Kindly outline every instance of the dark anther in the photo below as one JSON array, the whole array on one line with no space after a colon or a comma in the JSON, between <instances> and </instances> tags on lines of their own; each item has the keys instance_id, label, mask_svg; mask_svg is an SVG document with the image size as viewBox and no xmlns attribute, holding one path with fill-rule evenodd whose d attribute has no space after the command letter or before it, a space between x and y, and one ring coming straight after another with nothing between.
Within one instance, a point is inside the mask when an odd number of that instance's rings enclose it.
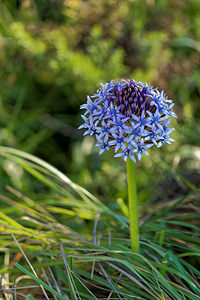
<instances>
[{"instance_id":1,"label":"dark anther","mask_svg":"<svg viewBox=\"0 0 200 300\"><path fill-rule=\"evenodd\" d=\"M143 103L140 107L140 111L141 113L144 109L145 111L145 105Z\"/></svg>"},{"instance_id":2,"label":"dark anther","mask_svg":"<svg viewBox=\"0 0 200 300\"><path fill-rule=\"evenodd\" d=\"M146 102L145 106L147 110L150 108L150 100L149 98Z\"/></svg>"},{"instance_id":3,"label":"dark anther","mask_svg":"<svg viewBox=\"0 0 200 300\"><path fill-rule=\"evenodd\" d=\"M120 109L123 114L125 113L125 106L126 105L122 104Z\"/></svg>"},{"instance_id":4,"label":"dark anther","mask_svg":"<svg viewBox=\"0 0 200 300\"><path fill-rule=\"evenodd\" d=\"M118 91L117 86L115 86L113 90L113 93L116 95Z\"/></svg>"},{"instance_id":5,"label":"dark anther","mask_svg":"<svg viewBox=\"0 0 200 300\"><path fill-rule=\"evenodd\" d=\"M129 102L126 100L125 99L124 104L126 108L126 110L129 106Z\"/></svg>"},{"instance_id":6,"label":"dark anther","mask_svg":"<svg viewBox=\"0 0 200 300\"><path fill-rule=\"evenodd\" d=\"M119 98L116 98L116 103L118 107L120 105L120 101Z\"/></svg>"},{"instance_id":7,"label":"dark anther","mask_svg":"<svg viewBox=\"0 0 200 300\"><path fill-rule=\"evenodd\" d=\"M136 106L133 102L133 104L131 104L131 109L133 113L136 111Z\"/></svg>"},{"instance_id":8,"label":"dark anther","mask_svg":"<svg viewBox=\"0 0 200 300\"><path fill-rule=\"evenodd\" d=\"M126 112L126 116L129 117L132 115L132 111L130 109Z\"/></svg>"},{"instance_id":9,"label":"dark anther","mask_svg":"<svg viewBox=\"0 0 200 300\"><path fill-rule=\"evenodd\" d=\"M119 97L120 104L124 103L123 102L123 98L124 97L120 96Z\"/></svg>"},{"instance_id":10,"label":"dark anther","mask_svg":"<svg viewBox=\"0 0 200 300\"><path fill-rule=\"evenodd\" d=\"M133 102L133 98L131 97L128 98L129 103L132 103Z\"/></svg>"},{"instance_id":11,"label":"dark anther","mask_svg":"<svg viewBox=\"0 0 200 300\"><path fill-rule=\"evenodd\" d=\"M140 96L138 103L139 101L139 105L142 105L144 101L143 97Z\"/></svg>"},{"instance_id":12,"label":"dark anther","mask_svg":"<svg viewBox=\"0 0 200 300\"><path fill-rule=\"evenodd\" d=\"M113 102L113 100L111 96L108 96L108 101L109 103Z\"/></svg>"}]
</instances>

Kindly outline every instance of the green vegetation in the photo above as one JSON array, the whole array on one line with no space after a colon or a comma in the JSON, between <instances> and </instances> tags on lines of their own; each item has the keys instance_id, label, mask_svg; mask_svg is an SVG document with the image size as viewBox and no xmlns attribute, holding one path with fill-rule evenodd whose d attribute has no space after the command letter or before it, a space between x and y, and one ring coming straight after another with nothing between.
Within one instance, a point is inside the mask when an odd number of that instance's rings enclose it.
<instances>
[{"instance_id":1,"label":"green vegetation","mask_svg":"<svg viewBox=\"0 0 200 300\"><path fill-rule=\"evenodd\" d=\"M6 1L0 0L0 7L0 209L0 298L5 299L33 299L67 299L200 299L199 265L200 261L200 222L199 218L200 188L200 100L200 2L196 0L181 1L177 0L97 0L68 0L40 0ZM86 101L86 94L93 94L101 82L119 78L132 78L150 82L166 92L175 101L178 118L173 136L177 142L163 149L155 149L136 166L140 222L141 255L134 255L130 250L125 164L110 153L106 153L99 157L92 137L83 138L77 128L81 123L79 106Z\"/></svg>"}]
</instances>

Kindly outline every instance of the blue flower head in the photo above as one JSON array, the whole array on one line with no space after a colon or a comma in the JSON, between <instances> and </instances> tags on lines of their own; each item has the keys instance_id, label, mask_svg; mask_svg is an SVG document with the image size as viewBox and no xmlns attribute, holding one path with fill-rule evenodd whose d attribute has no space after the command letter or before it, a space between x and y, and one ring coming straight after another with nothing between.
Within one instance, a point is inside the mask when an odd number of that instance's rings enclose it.
<instances>
[{"instance_id":1,"label":"blue flower head","mask_svg":"<svg viewBox=\"0 0 200 300\"><path fill-rule=\"evenodd\" d=\"M84 122L78 129L85 129L84 135L88 134L96 136L97 143L96 146L100 148L100 154L112 147L115 152L115 157L123 157L125 162L129 156L136 163L135 154L140 161L143 153L148 155L147 149L153 146L161 147L165 143L170 143L175 141L169 136L174 129L169 126L172 117L176 117L176 115L172 110L174 105L173 101L168 99L164 93L154 89L148 84L132 80L112 81L110 83L102 84L100 89L91 97L87 96L87 103L82 105L81 108L86 110L82 117Z\"/></svg>"}]
</instances>

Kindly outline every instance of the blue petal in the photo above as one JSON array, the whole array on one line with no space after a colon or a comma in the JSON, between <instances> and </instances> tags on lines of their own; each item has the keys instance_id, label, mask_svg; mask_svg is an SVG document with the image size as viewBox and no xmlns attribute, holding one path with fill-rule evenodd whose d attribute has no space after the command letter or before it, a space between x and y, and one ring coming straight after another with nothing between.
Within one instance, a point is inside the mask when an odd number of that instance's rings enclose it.
<instances>
[{"instance_id":1,"label":"blue petal","mask_svg":"<svg viewBox=\"0 0 200 300\"><path fill-rule=\"evenodd\" d=\"M132 161L136 163L136 160L134 155L131 155L129 156Z\"/></svg>"},{"instance_id":2,"label":"blue petal","mask_svg":"<svg viewBox=\"0 0 200 300\"><path fill-rule=\"evenodd\" d=\"M122 152L115 154L114 157L122 157L124 155L123 152Z\"/></svg>"}]
</instances>

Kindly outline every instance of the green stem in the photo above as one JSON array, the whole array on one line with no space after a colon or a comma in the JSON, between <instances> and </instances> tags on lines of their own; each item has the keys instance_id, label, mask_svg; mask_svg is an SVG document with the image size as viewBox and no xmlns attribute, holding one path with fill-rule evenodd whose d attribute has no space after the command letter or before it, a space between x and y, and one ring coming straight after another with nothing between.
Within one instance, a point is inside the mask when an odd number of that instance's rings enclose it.
<instances>
[{"instance_id":1,"label":"green stem","mask_svg":"<svg viewBox=\"0 0 200 300\"><path fill-rule=\"evenodd\" d=\"M127 174L128 188L129 208L130 229L131 247L132 251L135 253L139 253L139 237L138 220L137 201L136 179L135 170L135 163L129 158L128 157L127 164Z\"/></svg>"}]
</instances>

